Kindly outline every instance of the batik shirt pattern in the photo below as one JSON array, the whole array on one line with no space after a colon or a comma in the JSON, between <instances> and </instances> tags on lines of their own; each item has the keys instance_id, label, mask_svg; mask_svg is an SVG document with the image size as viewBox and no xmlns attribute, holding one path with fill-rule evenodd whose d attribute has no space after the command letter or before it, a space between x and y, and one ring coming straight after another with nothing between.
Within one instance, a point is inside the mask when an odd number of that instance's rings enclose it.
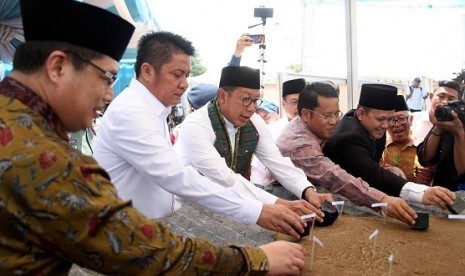
<instances>
[{"instance_id":1,"label":"batik shirt pattern","mask_svg":"<svg viewBox=\"0 0 465 276\"><path fill-rule=\"evenodd\" d=\"M102 273L113 273L125 275L147 275L162 274L167 275L232 274L265 274L269 268L264 252L257 248L217 247L204 240L183 238L175 235L162 225L146 218L131 206L131 201L121 201L109 180L108 174L91 158L72 148L66 140L66 133L53 110L34 93L25 86L11 78L5 78L0 85L0 275L22 274L45 275L67 275L72 262Z\"/></svg>"}]
</instances>

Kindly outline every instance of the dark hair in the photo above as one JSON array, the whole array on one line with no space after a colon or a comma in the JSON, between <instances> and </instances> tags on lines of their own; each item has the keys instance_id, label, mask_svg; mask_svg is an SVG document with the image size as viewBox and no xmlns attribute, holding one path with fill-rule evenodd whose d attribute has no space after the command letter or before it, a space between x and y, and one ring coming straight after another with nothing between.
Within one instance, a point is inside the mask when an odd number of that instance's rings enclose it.
<instances>
[{"instance_id":1,"label":"dark hair","mask_svg":"<svg viewBox=\"0 0 465 276\"><path fill-rule=\"evenodd\" d=\"M301 114L301 109L308 109L312 110L319 106L318 100L318 96L338 98L339 92L335 85L327 82L314 82L305 86L301 91L299 95L298 106L298 111L299 117Z\"/></svg>"},{"instance_id":2,"label":"dark hair","mask_svg":"<svg viewBox=\"0 0 465 276\"><path fill-rule=\"evenodd\" d=\"M58 50L68 53L74 53L86 60L90 60L104 56L101 53L82 47L59 41L29 41L17 46L13 60L13 65L14 69L26 73L33 73L39 70L44 65L46 60L53 51ZM87 64L83 60L76 58L72 55L70 55L74 67L78 71L82 70Z\"/></svg>"},{"instance_id":3,"label":"dark hair","mask_svg":"<svg viewBox=\"0 0 465 276\"><path fill-rule=\"evenodd\" d=\"M462 92L459 83L453 80L440 80L438 84L439 87L447 87L451 89L456 90L458 94L458 99L461 99L462 97Z\"/></svg>"},{"instance_id":4,"label":"dark hair","mask_svg":"<svg viewBox=\"0 0 465 276\"><path fill-rule=\"evenodd\" d=\"M136 78L139 77L141 70L141 65L145 62L147 62L153 66L158 73L162 66L167 63L170 62L174 53L183 53L192 56L195 54L195 49L190 41L178 35L168 32L151 32L139 38L135 68Z\"/></svg>"}]
</instances>

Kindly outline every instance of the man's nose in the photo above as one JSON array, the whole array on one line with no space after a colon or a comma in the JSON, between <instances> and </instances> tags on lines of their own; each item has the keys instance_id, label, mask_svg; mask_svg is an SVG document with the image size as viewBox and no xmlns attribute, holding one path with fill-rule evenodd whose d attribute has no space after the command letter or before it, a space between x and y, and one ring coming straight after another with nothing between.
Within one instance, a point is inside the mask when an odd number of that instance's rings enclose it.
<instances>
[{"instance_id":1,"label":"man's nose","mask_svg":"<svg viewBox=\"0 0 465 276\"><path fill-rule=\"evenodd\" d=\"M182 78L182 79L179 84L178 87L181 89L183 89L183 91L186 91L188 87L188 83L187 78Z\"/></svg>"}]
</instances>

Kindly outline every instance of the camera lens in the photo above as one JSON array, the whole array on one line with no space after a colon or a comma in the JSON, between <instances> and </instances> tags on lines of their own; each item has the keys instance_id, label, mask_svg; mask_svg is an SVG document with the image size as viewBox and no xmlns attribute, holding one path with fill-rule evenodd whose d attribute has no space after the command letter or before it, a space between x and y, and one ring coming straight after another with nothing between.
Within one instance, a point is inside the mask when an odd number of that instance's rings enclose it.
<instances>
[{"instance_id":1,"label":"camera lens","mask_svg":"<svg viewBox=\"0 0 465 276\"><path fill-rule=\"evenodd\" d=\"M453 118L451 114L451 108L448 106L441 106L437 108L434 113L435 118L439 121L451 121Z\"/></svg>"}]
</instances>

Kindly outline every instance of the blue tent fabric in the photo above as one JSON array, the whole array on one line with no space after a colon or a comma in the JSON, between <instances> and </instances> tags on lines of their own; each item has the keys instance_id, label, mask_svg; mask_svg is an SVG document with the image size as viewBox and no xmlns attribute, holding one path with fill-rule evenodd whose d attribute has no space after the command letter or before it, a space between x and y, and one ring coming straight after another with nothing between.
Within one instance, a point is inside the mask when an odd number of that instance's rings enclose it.
<instances>
[{"instance_id":1,"label":"blue tent fabric","mask_svg":"<svg viewBox=\"0 0 465 276\"><path fill-rule=\"evenodd\" d=\"M22 26L22 22L20 16L20 9L18 0L2 0L0 3L0 61L4 63L11 63L16 47L20 44L24 42L24 35Z\"/></svg>"},{"instance_id":2,"label":"blue tent fabric","mask_svg":"<svg viewBox=\"0 0 465 276\"><path fill-rule=\"evenodd\" d=\"M0 20L4 20L18 17L20 16L20 12L19 1L17 0L3 0L1 1L0 2Z\"/></svg>"},{"instance_id":3,"label":"blue tent fabric","mask_svg":"<svg viewBox=\"0 0 465 276\"><path fill-rule=\"evenodd\" d=\"M114 90L114 95L115 97L123 90L128 86L132 78L134 77L135 73L134 68L135 60L123 60L119 62L120 68L120 69L118 73L118 80L115 84L113 88Z\"/></svg>"}]
</instances>

